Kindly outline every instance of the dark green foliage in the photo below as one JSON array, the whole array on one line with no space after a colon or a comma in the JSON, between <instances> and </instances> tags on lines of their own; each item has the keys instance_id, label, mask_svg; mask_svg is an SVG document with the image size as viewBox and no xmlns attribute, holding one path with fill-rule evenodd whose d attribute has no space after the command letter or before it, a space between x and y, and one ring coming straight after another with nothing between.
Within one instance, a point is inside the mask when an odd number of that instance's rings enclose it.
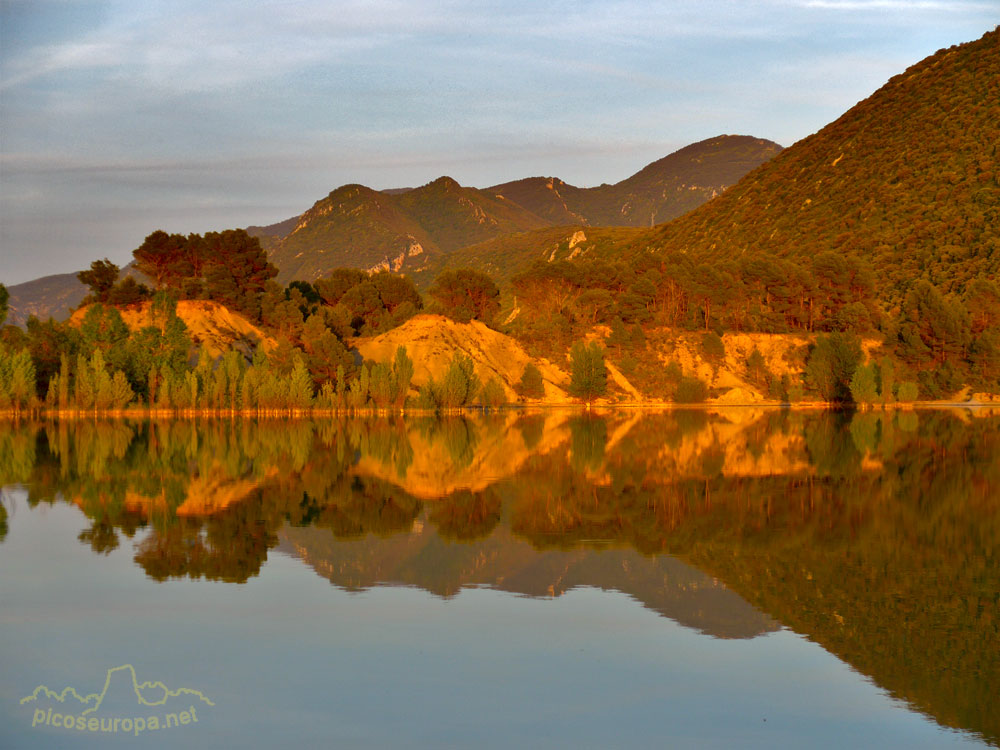
<instances>
[{"instance_id":1,"label":"dark green foliage","mask_svg":"<svg viewBox=\"0 0 1000 750\"><path fill-rule=\"evenodd\" d=\"M874 363L858 365L850 381L849 388L852 399L856 404L869 405L875 403L879 397L877 377L877 369Z\"/></svg>"},{"instance_id":2,"label":"dark green foliage","mask_svg":"<svg viewBox=\"0 0 1000 750\"><path fill-rule=\"evenodd\" d=\"M107 303L111 291L118 279L120 270L118 266L106 259L93 261L89 269L76 274L79 281L89 288L90 293L84 302L97 302L102 304Z\"/></svg>"},{"instance_id":3,"label":"dark green foliage","mask_svg":"<svg viewBox=\"0 0 1000 750\"><path fill-rule=\"evenodd\" d=\"M832 402L847 402L851 400L850 383L856 369L862 358L861 346L857 337L851 334L832 333L819 336L809 355L806 368L806 376L808 381L824 400Z\"/></svg>"},{"instance_id":4,"label":"dark green foliage","mask_svg":"<svg viewBox=\"0 0 1000 750\"><path fill-rule=\"evenodd\" d=\"M190 258L189 239L179 234L169 235L161 230L157 230L146 237L143 243L133 251L134 264L137 271L152 279L158 289L168 286L178 289L181 285L182 280L192 276L194 272Z\"/></svg>"},{"instance_id":5,"label":"dark green foliage","mask_svg":"<svg viewBox=\"0 0 1000 750\"><path fill-rule=\"evenodd\" d=\"M6 320L8 313L8 307L9 293L6 287L0 282L0 325L2 327Z\"/></svg>"},{"instance_id":6,"label":"dark green foliage","mask_svg":"<svg viewBox=\"0 0 1000 750\"><path fill-rule=\"evenodd\" d=\"M446 409L462 407L472 404L479 392L480 386L480 381L474 370L474 364L471 358L461 353L456 353L441 383L439 406Z\"/></svg>"},{"instance_id":7,"label":"dark green foliage","mask_svg":"<svg viewBox=\"0 0 1000 750\"><path fill-rule=\"evenodd\" d=\"M113 286L107 295L105 301L107 304L120 307L136 304L150 298L151 292L149 288L143 284L139 283L131 276L127 276L118 283Z\"/></svg>"},{"instance_id":8,"label":"dark green foliage","mask_svg":"<svg viewBox=\"0 0 1000 750\"><path fill-rule=\"evenodd\" d=\"M260 318L259 294L264 291L268 281L277 275L277 269L270 263L257 238L250 237L244 230L226 230L220 233L213 232L205 234L206 257L212 261L205 271L205 293L207 297L245 314L253 321Z\"/></svg>"},{"instance_id":9,"label":"dark green foliage","mask_svg":"<svg viewBox=\"0 0 1000 750\"><path fill-rule=\"evenodd\" d=\"M675 402L684 404L701 403L707 399L709 390L708 385L698 378L693 376L682 376L678 382L674 398Z\"/></svg>"},{"instance_id":10,"label":"dark green foliage","mask_svg":"<svg viewBox=\"0 0 1000 750\"><path fill-rule=\"evenodd\" d=\"M580 341L573 344L570 354L571 380L568 393L589 404L607 393L607 371L604 361L604 349L598 342L587 343Z\"/></svg>"},{"instance_id":11,"label":"dark green foliage","mask_svg":"<svg viewBox=\"0 0 1000 750\"><path fill-rule=\"evenodd\" d=\"M900 304L912 279L925 279L947 293L959 293L977 276L995 279L1000 271L1000 240L996 207L1000 202L1000 164L995 146L1000 140L1000 31L993 30L979 40L936 53L897 76L830 125L790 147L705 206L659 228L637 246L657 248L665 257L680 250L700 262L723 263L733 258L769 255L799 263L825 264L835 256L847 263L864 258L876 271L880 295L890 306ZM845 300L834 294L836 305Z\"/></svg>"},{"instance_id":12,"label":"dark green foliage","mask_svg":"<svg viewBox=\"0 0 1000 750\"><path fill-rule=\"evenodd\" d=\"M746 365L747 369L747 377L750 382L760 388L766 387L770 379L770 374L763 356L759 350L755 347L748 356Z\"/></svg>"},{"instance_id":13,"label":"dark green foliage","mask_svg":"<svg viewBox=\"0 0 1000 750\"><path fill-rule=\"evenodd\" d=\"M491 377L483 384L479 399L480 403L485 407L495 409L507 404L507 397L503 386L495 377Z\"/></svg>"},{"instance_id":14,"label":"dark green foliage","mask_svg":"<svg viewBox=\"0 0 1000 750\"><path fill-rule=\"evenodd\" d=\"M460 269L455 271L445 271L437 277L428 292L435 302L440 312L459 322L466 323L474 319L490 324L500 308L498 288L491 278L483 273L468 269Z\"/></svg>"},{"instance_id":15,"label":"dark green foliage","mask_svg":"<svg viewBox=\"0 0 1000 750\"><path fill-rule=\"evenodd\" d=\"M532 399L543 398L545 394L542 375L540 371L534 363L530 362L526 365L519 381L515 386L515 390L521 397Z\"/></svg>"},{"instance_id":16,"label":"dark green foliage","mask_svg":"<svg viewBox=\"0 0 1000 750\"><path fill-rule=\"evenodd\" d=\"M717 365L723 361L726 353L724 343L719 335L714 332L704 334L701 338L701 346L702 352L707 360Z\"/></svg>"},{"instance_id":17,"label":"dark green foliage","mask_svg":"<svg viewBox=\"0 0 1000 750\"><path fill-rule=\"evenodd\" d=\"M326 276L317 280L313 286L325 304L332 306L336 305L347 291L353 287L369 279L369 275L364 271L358 269L344 268L336 268Z\"/></svg>"}]
</instances>

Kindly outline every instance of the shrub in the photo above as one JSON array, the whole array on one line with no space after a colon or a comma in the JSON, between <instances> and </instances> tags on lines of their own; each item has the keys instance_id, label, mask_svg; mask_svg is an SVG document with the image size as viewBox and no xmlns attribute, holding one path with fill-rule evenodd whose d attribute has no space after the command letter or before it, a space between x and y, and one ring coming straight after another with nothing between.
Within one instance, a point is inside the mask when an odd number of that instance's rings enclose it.
<instances>
[{"instance_id":1,"label":"shrub","mask_svg":"<svg viewBox=\"0 0 1000 750\"><path fill-rule=\"evenodd\" d=\"M708 395L708 385L696 377L682 377L679 382L676 391L674 400L678 403L701 403L705 401Z\"/></svg>"}]
</instances>

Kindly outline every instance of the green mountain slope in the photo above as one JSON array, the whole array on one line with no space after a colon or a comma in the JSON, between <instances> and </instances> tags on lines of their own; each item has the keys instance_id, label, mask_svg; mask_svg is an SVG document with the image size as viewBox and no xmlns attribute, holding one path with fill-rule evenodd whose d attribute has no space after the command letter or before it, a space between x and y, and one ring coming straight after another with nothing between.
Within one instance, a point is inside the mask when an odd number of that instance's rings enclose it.
<instances>
[{"instance_id":1,"label":"green mountain slope","mask_svg":"<svg viewBox=\"0 0 1000 750\"><path fill-rule=\"evenodd\" d=\"M270 259L280 270L279 280L286 282L295 278L314 280L335 267L358 267L371 270L381 268L408 273L419 271L435 257L463 246L480 242L504 234L523 231L545 226L547 222L513 203L492 197L472 188L464 188L451 178L442 177L419 188L402 192L379 192L360 185L348 185L337 189L301 216L285 237L276 237L274 231L288 226L289 222L258 229L265 237L270 250Z\"/></svg>"},{"instance_id":2,"label":"green mountain slope","mask_svg":"<svg viewBox=\"0 0 1000 750\"><path fill-rule=\"evenodd\" d=\"M889 303L898 302L904 289L916 279L926 279L946 292L959 291L978 274L995 278L1000 269L1000 32L994 30L976 41L940 51L889 80L881 89L815 134L800 141L749 174L718 199L654 232L647 246L666 252L681 251L713 261L759 252L803 260L826 250L866 258L873 264Z\"/></svg>"},{"instance_id":3,"label":"green mountain slope","mask_svg":"<svg viewBox=\"0 0 1000 750\"><path fill-rule=\"evenodd\" d=\"M388 267L398 271L424 260L421 256L441 252L437 245L419 223L399 208L397 197L383 194L360 185L345 185L335 190L300 216L294 229L286 236L275 243L269 258L280 270L279 280L286 283L295 278L311 280L318 278L333 268L344 266L368 268Z\"/></svg>"},{"instance_id":4,"label":"green mountain slope","mask_svg":"<svg viewBox=\"0 0 1000 750\"><path fill-rule=\"evenodd\" d=\"M671 220L699 206L719 194L754 168L774 157L782 149L777 143L748 136L721 135L685 147L651 164L619 183L591 188L578 188L555 178L536 177L495 186L486 190L516 202L538 215L556 224L582 224L594 226L650 226Z\"/></svg>"},{"instance_id":5,"label":"green mountain slope","mask_svg":"<svg viewBox=\"0 0 1000 750\"><path fill-rule=\"evenodd\" d=\"M441 271L449 269L470 268L489 274L502 286L513 276L529 267L535 261L552 262L566 260L618 257L629 248L648 231L632 227L582 227L578 225L549 227L533 231L504 235L434 258L425 269L411 275L418 288L427 288Z\"/></svg>"}]
</instances>

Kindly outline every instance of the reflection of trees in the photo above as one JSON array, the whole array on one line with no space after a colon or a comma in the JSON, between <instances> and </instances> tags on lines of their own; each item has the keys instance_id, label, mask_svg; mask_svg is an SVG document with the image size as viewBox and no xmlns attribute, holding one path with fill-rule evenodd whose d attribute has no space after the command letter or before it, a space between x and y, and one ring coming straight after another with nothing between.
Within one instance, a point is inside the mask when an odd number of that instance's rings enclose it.
<instances>
[{"instance_id":1,"label":"reflection of trees","mask_svg":"<svg viewBox=\"0 0 1000 750\"><path fill-rule=\"evenodd\" d=\"M441 441L446 449L451 461L451 469L455 470L465 468L472 464L479 439L474 421L464 416L436 416L416 419L416 427L428 443Z\"/></svg>"},{"instance_id":2,"label":"reflection of trees","mask_svg":"<svg viewBox=\"0 0 1000 750\"><path fill-rule=\"evenodd\" d=\"M465 542L485 538L490 535L500 521L502 513L502 500L492 488L482 492L473 493L467 490L461 490L435 502L431 508L429 520L436 525L439 536L446 539Z\"/></svg>"},{"instance_id":3,"label":"reflection of trees","mask_svg":"<svg viewBox=\"0 0 1000 750\"><path fill-rule=\"evenodd\" d=\"M607 424L604 418L587 414L573 418L570 422L571 438L571 464L576 471L599 470L603 460L605 448L607 441Z\"/></svg>"},{"instance_id":4,"label":"reflection of trees","mask_svg":"<svg viewBox=\"0 0 1000 750\"><path fill-rule=\"evenodd\" d=\"M591 417L570 420L569 443L529 457L518 474L500 479L483 492L459 491L427 504L428 518L443 539L466 541L488 537L506 515L512 532L540 550L609 543L651 554L676 554L721 580L761 610L815 640L893 693L950 726L971 728L995 743L1000 735L992 697L1000 693L1000 638L995 617L1000 605L1000 419L959 420L949 413L875 412L852 414L773 411L744 428L702 411L680 410L647 417L609 444L604 420ZM414 453L403 421L262 422L177 420L163 423L89 422L10 426L0 430L0 478L27 487L29 505L63 500L77 504L92 523L79 538L98 552L107 552L142 527L149 527L135 551L135 561L157 581L176 576L243 582L258 572L284 523L329 529L329 540L409 533L425 505L389 480L357 475L355 465L363 455L404 471ZM497 425L457 418L419 421L416 427L448 448L440 454L466 467ZM250 487L223 506L198 496L195 488L209 478L208 487ZM541 445L545 426L524 417L515 422L526 444Z\"/></svg>"},{"instance_id":5,"label":"reflection of trees","mask_svg":"<svg viewBox=\"0 0 1000 750\"><path fill-rule=\"evenodd\" d=\"M337 487L337 492L327 495L314 522L316 526L329 529L339 538L353 538L371 534L382 536L409 531L422 508L422 503L403 491L381 480L370 478L354 477Z\"/></svg>"}]
</instances>

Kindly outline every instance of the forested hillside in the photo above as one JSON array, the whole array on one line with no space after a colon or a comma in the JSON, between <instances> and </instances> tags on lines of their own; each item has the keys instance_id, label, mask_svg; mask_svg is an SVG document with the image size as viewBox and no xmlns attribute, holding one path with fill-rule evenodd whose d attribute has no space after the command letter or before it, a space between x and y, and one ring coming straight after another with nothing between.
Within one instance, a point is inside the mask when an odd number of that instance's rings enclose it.
<instances>
[{"instance_id":1,"label":"forested hillside","mask_svg":"<svg viewBox=\"0 0 1000 750\"><path fill-rule=\"evenodd\" d=\"M899 308L907 291L920 279L934 284L942 293L962 293L976 277L997 278L1000 261L1000 30L991 31L977 41L942 50L905 71L821 131L795 144L748 175L725 194L695 212L662 227L649 239L648 248L664 257L680 251L712 263L768 254L785 259L808 259L827 251L868 261L877 274L881 296L891 308Z\"/></svg>"}]
</instances>

